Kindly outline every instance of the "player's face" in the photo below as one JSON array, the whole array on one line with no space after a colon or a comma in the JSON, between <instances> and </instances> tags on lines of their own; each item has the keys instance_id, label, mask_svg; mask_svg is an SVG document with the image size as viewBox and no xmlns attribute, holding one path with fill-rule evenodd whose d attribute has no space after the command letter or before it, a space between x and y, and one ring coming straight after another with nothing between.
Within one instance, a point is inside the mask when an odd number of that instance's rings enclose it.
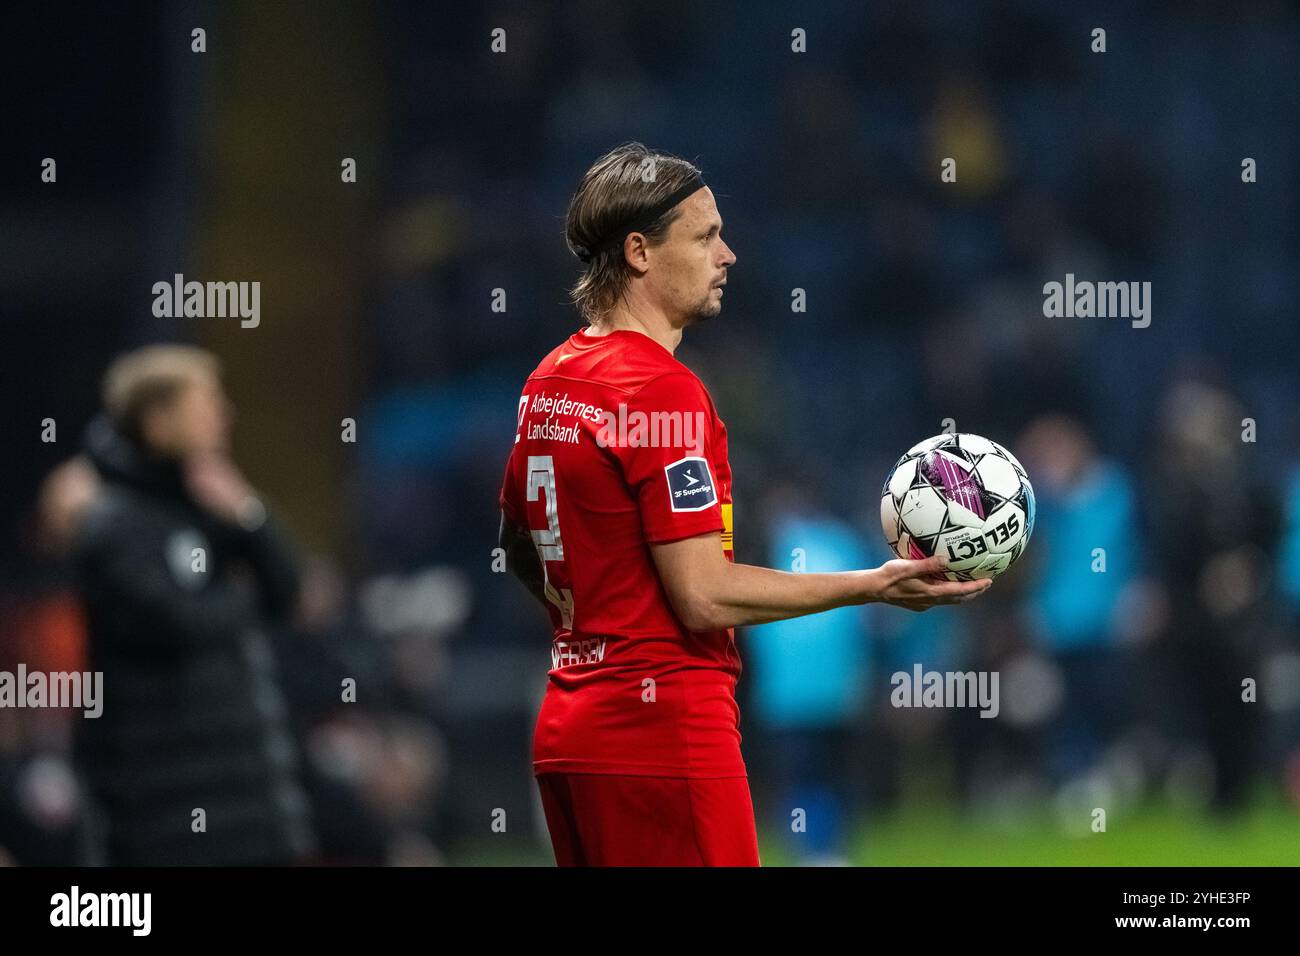
<instances>
[{"instance_id":1,"label":"player's face","mask_svg":"<svg viewBox=\"0 0 1300 956\"><path fill-rule=\"evenodd\" d=\"M721 238L722 222L711 190L706 186L684 200L682 214L673 222L663 243L653 249L654 265L648 275L655 288L656 295L670 313L680 318L683 326L712 317L720 312L727 269L736 262L736 257Z\"/></svg>"}]
</instances>

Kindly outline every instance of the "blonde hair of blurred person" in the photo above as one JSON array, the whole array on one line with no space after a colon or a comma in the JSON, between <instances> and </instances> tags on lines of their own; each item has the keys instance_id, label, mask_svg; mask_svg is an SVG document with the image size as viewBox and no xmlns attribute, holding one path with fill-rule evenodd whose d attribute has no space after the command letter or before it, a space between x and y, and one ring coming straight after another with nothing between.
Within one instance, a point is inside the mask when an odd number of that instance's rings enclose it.
<instances>
[{"instance_id":1,"label":"blonde hair of blurred person","mask_svg":"<svg viewBox=\"0 0 1300 956\"><path fill-rule=\"evenodd\" d=\"M220 383L221 367L215 355L193 345L165 344L144 347L115 359L104 376L103 403L113 425L123 434L153 453L182 459L194 453L227 452L233 410Z\"/></svg>"},{"instance_id":2,"label":"blonde hair of blurred person","mask_svg":"<svg viewBox=\"0 0 1300 956\"><path fill-rule=\"evenodd\" d=\"M229 459L230 436L235 414L221 381L221 363L215 355L199 347L179 344L162 344L144 347L116 359L105 374L103 390L104 408L114 427L149 455L181 461L188 490L197 502L220 517L252 528L264 518L266 512L259 498Z\"/></svg>"}]
</instances>

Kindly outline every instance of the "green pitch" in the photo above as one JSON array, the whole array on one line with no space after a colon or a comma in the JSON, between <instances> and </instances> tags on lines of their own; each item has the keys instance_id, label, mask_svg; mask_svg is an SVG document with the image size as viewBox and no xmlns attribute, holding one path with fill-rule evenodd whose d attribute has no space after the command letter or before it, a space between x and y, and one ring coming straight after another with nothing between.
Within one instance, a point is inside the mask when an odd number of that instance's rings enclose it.
<instances>
[{"instance_id":1,"label":"green pitch","mask_svg":"<svg viewBox=\"0 0 1300 956\"><path fill-rule=\"evenodd\" d=\"M1105 832L1094 832L1086 825L1068 834L1048 810L1019 815L1013 824L994 822L944 807L921 808L868 820L855 829L849 852L853 866L1300 866L1300 812L1271 794L1234 820L1220 821L1194 810L1157 803L1107 818ZM498 842L489 838L458 847L447 854L449 864L480 866L553 866L549 846ZM797 862L792 850L797 835L760 830L760 846L763 866L788 866Z\"/></svg>"},{"instance_id":2,"label":"green pitch","mask_svg":"<svg viewBox=\"0 0 1300 956\"><path fill-rule=\"evenodd\" d=\"M858 827L849 852L853 865L877 866L1300 866L1300 812L1278 801L1262 801L1236 819L1221 821L1192 810L1152 804L1127 814L1113 814L1106 821L1106 832L1092 832L1087 825L1067 834L1057 820L1046 812L1021 818L1014 824L997 824L943 809L901 813ZM759 836L764 866L788 865L796 861L790 849L796 834L781 839L770 831Z\"/></svg>"}]
</instances>

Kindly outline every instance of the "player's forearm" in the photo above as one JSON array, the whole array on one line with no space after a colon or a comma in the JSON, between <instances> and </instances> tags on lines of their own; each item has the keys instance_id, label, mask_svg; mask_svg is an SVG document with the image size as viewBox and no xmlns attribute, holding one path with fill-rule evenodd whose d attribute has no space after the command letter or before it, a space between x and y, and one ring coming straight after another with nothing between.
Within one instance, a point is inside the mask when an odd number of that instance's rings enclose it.
<instances>
[{"instance_id":1,"label":"player's forearm","mask_svg":"<svg viewBox=\"0 0 1300 956\"><path fill-rule=\"evenodd\" d=\"M867 602L873 599L871 571L851 571L828 573L792 573L754 566L728 562L697 594L688 613L691 621L683 621L690 630L710 630L772 622Z\"/></svg>"}]
</instances>

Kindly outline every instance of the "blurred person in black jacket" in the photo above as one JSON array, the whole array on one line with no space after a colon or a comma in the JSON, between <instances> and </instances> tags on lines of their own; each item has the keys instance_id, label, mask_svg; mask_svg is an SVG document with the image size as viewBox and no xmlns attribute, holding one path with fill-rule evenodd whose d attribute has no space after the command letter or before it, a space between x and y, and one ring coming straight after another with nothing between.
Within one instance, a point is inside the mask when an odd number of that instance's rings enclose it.
<instances>
[{"instance_id":1,"label":"blurred person in black jacket","mask_svg":"<svg viewBox=\"0 0 1300 956\"><path fill-rule=\"evenodd\" d=\"M1277 492L1266 484L1252 460L1252 446L1242 440L1244 410L1233 395L1217 386L1190 378L1177 382L1165 397L1160 433L1160 457L1152 474L1147 506L1152 527L1152 550L1169 611L1167 652L1175 675L1174 717L1203 742L1214 768L1209 807L1218 814L1244 809L1259 762L1263 704L1244 698L1243 680L1259 680L1262 667L1260 650L1274 605L1273 569L1282 522Z\"/></svg>"},{"instance_id":2,"label":"blurred person in black jacket","mask_svg":"<svg viewBox=\"0 0 1300 956\"><path fill-rule=\"evenodd\" d=\"M286 864L304 860L315 844L283 700L275 675L269 632L291 616L300 583L291 547L227 454L231 412L215 357L196 347L159 344L125 355L111 365L104 382L105 412L87 428L85 449L104 482L78 533L76 560L88 624L91 670L103 671L103 714L98 719L78 721L78 756L84 770L107 863L114 865L225 864Z\"/></svg>"}]
</instances>

